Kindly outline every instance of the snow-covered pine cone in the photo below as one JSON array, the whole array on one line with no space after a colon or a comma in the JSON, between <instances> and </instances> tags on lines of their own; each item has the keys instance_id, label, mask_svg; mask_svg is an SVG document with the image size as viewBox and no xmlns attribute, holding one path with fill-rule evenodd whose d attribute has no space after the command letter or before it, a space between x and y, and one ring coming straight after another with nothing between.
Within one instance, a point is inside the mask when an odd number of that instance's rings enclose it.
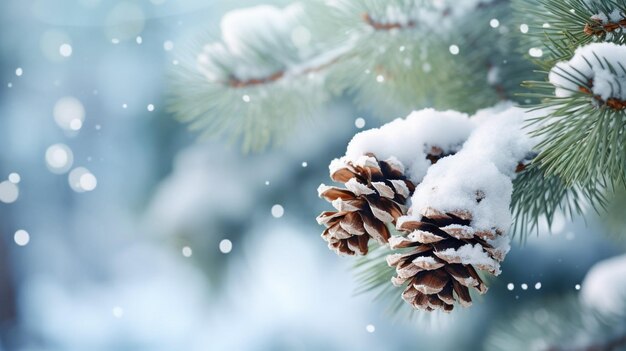
<instances>
[{"instance_id":1,"label":"snow-covered pine cone","mask_svg":"<svg viewBox=\"0 0 626 351\"><path fill-rule=\"evenodd\" d=\"M406 213L407 209L404 205L415 189L415 185L404 176L404 167L395 157L383 161L379 160L371 153L354 162L346 162L340 159L332 170L331 175L332 181L344 183L346 189L322 184L318 189L319 196L331 202L336 211L325 211L317 217L318 223L327 226L321 237L328 242L329 248L339 254L350 255L365 255L368 251L368 242L371 237L382 244L386 244L390 236L386 223L395 223L396 219Z\"/></svg>"},{"instance_id":2,"label":"snow-covered pine cone","mask_svg":"<svg viewBox=\"0 0 626 351\"><path fill-rule=\"evenodd\" d=\"M505 256L507 248L498 247L498 239L503 236L503 231L499 229L480 231L471 227L472 215L467 211L442 212L432 208L426 208L419 221L405 216L398 221L397 229L407 234L406 236L395 236L389 239L390 248L403 251L387 256L387 262L391 267L395 267L397 276L392 278L392 282L396 287L408 283L401 297L414 308L429 311L439 309L449 312L453 310L455 301L464 307L470 306L472 302L469 289L473 288L483 295L487 291L487 287L477 273L476 269L484 270L494 275L500 274L499 264ZM479 192L476 200L480 200Z\"/></svg>"},{"instance_id":3,"label":"snow-covered pine cone","mask_svg":"<svg viewBox=\"0 0 626 351\"><path fill-rule=\"evenodd\" d=\"M381 161L374 154L368 153L354 162L342 158L334 161L331 165L331 179L336 182L345 184L346 189L322 184L318 189L319 196L330 202L337 211L325 211L317 217L318 223L326 227L321 236L327 242L330 249L341 255L366 255L368 251L368 241L372 238L382 244L386 244L391 236L386 224L391 223L395 224L396 219L407 213L406 202L414 192L416 184L406 178L404 165L394 157ZM432 165L447 155L441 147L433 146L428 149L426 157Z\"/></svg>"}]
</instances>

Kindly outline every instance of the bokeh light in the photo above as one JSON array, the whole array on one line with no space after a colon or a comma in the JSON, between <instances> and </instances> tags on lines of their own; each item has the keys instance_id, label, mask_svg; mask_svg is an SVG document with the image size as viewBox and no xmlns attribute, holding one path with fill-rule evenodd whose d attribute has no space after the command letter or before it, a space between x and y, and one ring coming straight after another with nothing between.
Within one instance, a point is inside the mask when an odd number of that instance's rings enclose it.
<instances>
[{"instance_id":1,"label":"bokeh light","mask_svg":"<svg viewBox=\"0 0 626 351\"><path fill-rule=\"evenodd\" d=\"M0 202L8 204L15 202L19 196L19 190L18 186L14 183L8 180L0 182Z\"/></svg>"},{"instance_id":2,"label":"bokeh light","mask_svg":"<svg viewBox=\"0 0 626 351\"><path fill-rule=\"evenodd\" d=\"M73 152L67 145L59 143L60 144L55 144L48 147L45 154L45 158L48 169L52 172L58 174L62 174L67 172L72 167L73 163Z\"/></svg>"},{"instance_id":3,"label":"bokeh light","mask_svg":"<svg viewBox=\"0 0 626 351\"><path fill-rule=\"evenodd\" d=\"M30 236L28 232L24 230L21 229L16 231L14 235L14 239L15 243L19 246L26 246L30 241Z\"/></svg>"},{"instance_id":4,"label":"bokeh light","mask_svg":"<svg viewBox=\"0 0 626 351\"><path fill-rule=\"evenodd\" d=\"M68 176L68 181L71 188L76 192L80 193L92 191L96 188L97 184L97 179L87 168L83 167L77 167L70 172Z\"/></svg>"},{"instance_id":5,"label":"bokeh light","mask_svg":"<svg viewBox=\"0 0 626 351\"><path fill-rule=\"evenodd\" d=\"M60 99L54 104L53 113L54 119L58 126L64 130L73 131L79 130L81 128L85 118L85 110L81 101L74 97L68 96Z\"/></svg>"}]
</instances>

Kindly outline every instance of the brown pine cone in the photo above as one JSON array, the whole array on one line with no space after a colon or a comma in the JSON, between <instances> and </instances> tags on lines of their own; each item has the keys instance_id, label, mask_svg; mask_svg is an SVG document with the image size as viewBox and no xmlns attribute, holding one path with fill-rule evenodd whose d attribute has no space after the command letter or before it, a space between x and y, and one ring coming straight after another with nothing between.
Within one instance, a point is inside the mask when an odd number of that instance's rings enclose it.
<instances>
[{"instance_id":1,"label":"brown pine cone","mask_svg":"<svg viewBox=\"0 0 626 351\"><path fill-rule=\"evenodd\" d=\"M393 158L383 161L378 160L374 155L369 154L360 159L358 165L351 162L344 162L333 170L331 176L332 180L345 184L345 189L337 187L322 185L318 188L319 196L330 202L337 211L330 211L324 212L317 217L318 223L326 226L326 230L322 233L322 238L327 241L330 249L345 255L365 255L368 251L368 242L371 237L382 244L386 244L390 236L386 223L395 223L396 219L405 214L407 209L404 205L415 189L415 185L404 176L404 167L400 162Z\"/></svg>"},{"instance_id":2,"label":"brown pine cone","mask_svg":"<svg viewBox=\"0 0 626 351\"><path fill-rule=\"evenodd\" d=\"M392 283L396 286L401 286L408 282L402 296L404 300L415 308L429 311L441 309L447 312L452 311L456 301L463 307L469 307L472 301L469 289L473 288L483 295L487 291L487 287L475 270L484 270L495 275L499 274L499 265L509 247L500 248L492 246L504 233L498 229L479 231L470 226L472 217L468 211L443 212L430 208L422 214L421 220L398 220L397 228L408 235L392 237L389 241L391 249L404 249L401 253L392 254L387 257L387 262L391 267L395 267L397 276L392 278Z\"/></svg>"}]
</instances>

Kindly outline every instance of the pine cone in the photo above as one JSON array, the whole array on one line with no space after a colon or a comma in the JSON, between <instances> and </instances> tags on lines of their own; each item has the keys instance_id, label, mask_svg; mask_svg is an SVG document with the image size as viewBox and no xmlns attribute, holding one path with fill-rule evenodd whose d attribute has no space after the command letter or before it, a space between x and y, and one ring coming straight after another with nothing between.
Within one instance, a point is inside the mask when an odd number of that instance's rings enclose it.
<instances>
[{"instance_id":1,"label":"pine cone","mask_svg":"<svg viewBox=\"0 0 626 351\"><path fill-rule=\"evenodd\" d=\"M415 189L415 185L404 176L404 166L394 158L383 161L379 161L374 155L368 154L360 159L357 164L350 162L343 162L331 172L332 180L345 184L346 189L323 185L318 188L319 196L330 202L337 211L330 211L324 212L317 217L318 223L326 226L326 230L322 233L322 238L327 241L330 249L335 251L339 254L352 255L365 255L368 251L368 242L371 237L382 244L386 244L390 236L386 223L395 223L396 219L405 214L407 209L404 205Z\"/></svg>"},{"instance_id":2,"label":"pine cone","mask_svg":"<svg viewBox=\"0 0 626 351\"><path fill-rule=\"evenodd\" d=\"M403 252L387 256L388 266L395 267L397 276L392 278L392 283L397 287L409 282L401 297L415 308L429 311L441 309L447 312L453 311L455 301L466 308L472 304L469 288L473 288L483 295L488 289L475 269L485 270L494 275L500 274L499 264L505 256L508 245L505 249L492 246L504 233L498 229L480 231L470 227L472 216L466 211L442 212L428 207L419 221L403 218L398 221L397 228L408 235L392 237L389 241L391 249L408 249ZM481 200L482 193L477 192L477 201Z\"/></svg>"}]
</instances>

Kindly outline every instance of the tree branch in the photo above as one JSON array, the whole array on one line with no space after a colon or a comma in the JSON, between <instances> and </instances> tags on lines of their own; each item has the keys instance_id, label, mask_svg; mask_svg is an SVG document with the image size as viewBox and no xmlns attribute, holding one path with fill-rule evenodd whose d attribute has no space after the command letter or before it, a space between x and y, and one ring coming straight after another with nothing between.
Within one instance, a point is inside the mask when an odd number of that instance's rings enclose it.
<instances>
[{"instance_id":1,"label":"tree branch","mask_svg":"<svg viewBox=\"0 0 626 351\"><path fill-rule=\"evenodd\" d=\"M587 23L583 29L584 33L590 36L594 35L598 36L618 30L619 28L626 27L626 18L621 20L617 22L610 22L603 24L601 20L593 18L592 20L597 23L591 24Z\"/></svg>"},{"instance_id":2,"label":"tree branch","mask_svg":"<svg viewBox=\"0 0 626 351\"><path fill-rule=\"evenodd\" d=\"M278 71L266 77L243 80L231 75L228 81L223 83L233 88L243 88L272 83L277 81L285 77L289 72L287 69ZM291 76L301 76L321 71L331 66L347 57L349 53L343 53L325 63L318 64L319 65L306 68L291 74Z\"/></svg>"},{"instance_id":3,"label":"tree branch","mask_svg":"<svg viewBox=\"0 0 626 351\"><path fill-rule=\"evenodd\" d=\"M228 85L233 88L243 88L248 87L265 84L277 81L285 75L285 71L278 71L266 77L262 78L254 78L246 80L242 80L236 77L231 75L226 83Z\"/></svg>"},{"instance_id":4,"label":"tree branch","mask_svg":"<svg viewBox=\"0 0 626 351\"><path fill-rule=\"evenodd\" d=\"M413 20L411 20L406 23L383 23L375 21L368 13L363 13L362 17L365 23L366 23L376 30L383 31L387 31L395 29L404 29L413 28L416 26L416 22Z\"/></svg>"},{"instance_id":5,"label":"tree branch","mask_svg":"<svg viewBox=\"0 0 626 351\"><path fill-rule=\"evenodd\" d=\"M593 82L594 81L590 80L589 87L579 86L579 91L585 94L590 95L597 101L602 105L605 105L611 108L619 111L622 110L626 110L626 101L620 100L616 98L610 98L605 101L598 95L594 95L591 89L593 88Z\"/></svg>"},{"instance_id":6,"label":"tree branch","mask_svg":"<svg viewBox=\"0 0 626 351\"><path fill-rule=\"evenodd\" d=\"M266 77L247 79L241 79L233 75L230 76L227 81L221 83L233 88L244 88L267 84L275 82L283 78L287 75L288 71L286 70L277 71ZM362 16L363 21L377 31L389 31L395 29L414 29L417 25L416 20L410 20L406 23L382 23L375 20L367 13L363 13ZM320 71L342 60L347 54L345 53L329 61L318 66L305 69L297 73L298 76ZM495 0L490 3L481 3L476 6L476 9L483 9L506 1L508 0ZM449 8L442 12L442 17L448 17L452 10ZM501 97L505 92L496 89Z\"/></svg>"}]
</instances>

